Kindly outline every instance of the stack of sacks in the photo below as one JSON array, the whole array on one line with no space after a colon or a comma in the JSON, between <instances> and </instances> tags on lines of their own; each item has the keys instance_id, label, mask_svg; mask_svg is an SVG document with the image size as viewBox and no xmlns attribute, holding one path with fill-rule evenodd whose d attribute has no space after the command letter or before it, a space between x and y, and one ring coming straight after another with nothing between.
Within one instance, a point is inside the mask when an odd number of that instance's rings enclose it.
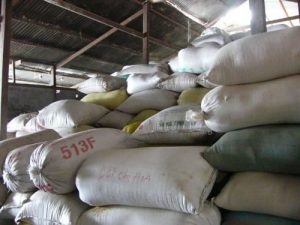
<instances>
[{"instance_id":1,"label":"stack of sacks","mask_svg":"<svg viewBox=\"0 0 300 225\"><path fill-rule=\"evenodd\" d=\"M119 89L126 86L126 82L123 78L114 77L106 75L99 75L99 76L91 78L74 86L77 90L81 92L86 94L107 92Z\"/></svg>"},{"instance_id":2,"label":"stack of sacks","mask_svg":"<svg viewBox=\"0 0 300 225\"><path fill-rule=\"evenodd\" d=\"M202 100L205 95L210 91L210 89L204 88L190 88L183 91L182 92L179 97L177 101L178 106L179 105L183 105L194 104L201 105Z\"/></svg>"},{"instance_id":3,"label":"stack of sacks","mask_svg":"<svg viewBox=\"0 0 300 225\"><path fill-rule=\"evenodd\" d=\"M300 184L300 180L299 176L276 174L261 172L242 172L234 174L219 194L214 200L216 205L222 208L234 211L239 211L270 215L271 215L280 220L281 217L290 220L298 220L298 225L300 222L300 198L299 194ZM281 225L285 225L289 222L283 223Z\"/></svg>"},{"instance_id":4,"label":"stack of sacks","mask_svg":"<svg viewBox=\"0 0 300 225\"><path fill-rule=\"evenodd\" d=\"M137 114L143 111L144 110L152 109L153 110L157 110L159 111L175 105L177 101L178 93L166 90L156 89L149 89L151 90L142 91L132 95L124 102L119 106L118 105L117 110L127 113L132 114Z\"/></svg>"},{"instance_id":5,"label":"stack of sacks","mask_svg":"<svg viewBox=\"0 0 300 225\"><path fill-rule=\"evenodd\" d=\"M122 88L120 89L108 92L104 92L92 93L87 95L81 99L82 102L91 103L95 104L100 105L107 108L108 109L113 110L116 108L121 104L128 98L128 93L127 95L126 89Z\"/></svg>"},{"instance_id":6,"label":"stack of sacks","mask_svg":"<svg viewBox=\"0 0 300 225\"><path fill-rule=\"evenodd\" d=\"M243 38L247 37L251 35L251 32L249 31L245 32L241 32L235 33L230 35L230 39L233 41ZM289 26L285 24L275 24L277 25L268 26L267 28L267 32L277 31L280 30L289 28Z\"/></svg>"},{"instance_id":7,"label":"stack of sacks","mask_svg":"<svg viewBox=\"0 0 300 225\"><path fill-rule=\"evenodd\" d=\"M127 92L131 95L135 93L155 88L157 84L167 78L169 73L168 69L167 64L138 64L136 65L131 65L123 67L123 69L119 72L114 73L113 76L124 76L128 75L127 80Z\"/></svg>"},{"instance_id":8,"label":"stack of sacks","mask_svg":"<svg viewBox=\"0 0 300 225\"><path fill-rule=\"evenodd\" d=\"M214 142L218 136L213 132L207 128L203 121L194 121L193 119L187 120L187 114L192 112L201 112L201 102L203 97L209 90L205 88L196 88L197 84L196 80L197 76L193 74L176 72L166 80L158 84L157 87L163 90L154 89L146 92L148 92L146 97L143 96L146 91L131 96L127 101L139 95L142 97L136 104L126 102L119 106L120 110L131 110L134 108L140 109L136 111L127 111L133 113L148 108L159 110L163 110L152 116L143 122L131 124L130 134L134 131L133 137L149 144L203 144L208 145ZM169 105L161 104L169 107L156 107L155 105L160 101L164 101L167 99L162 96L154 95L154 92L158 92L175 95L175 91L181 93L177 100L178 106L171 106L175 103ZM129 128L125 126L125 130Z\"/></svg>"},{"instance_id":9,"label":"stack of sacks","mask_svg":"<svg viewBox=\"0 0 300 225\"><path fill-rule=\"evenodd\" d=\"M197 75L190 73L185 73L175 72L164 81L161 82L157 84L157 88L168 90L170 91L181 92L189 88L194 88L198 86L197 81Z\"/></svg>"},{"instance_id":10,"label":"stack of sacks","mask_svg":"<svg viewBox=\"0 0 300 225\"><path fill-rule=\"evenodd\" d=\"M106 114L110 111L102 106L89 103L82 102L77 100L61 100L56 102L52 103L41 110L39 112L36 119L39 125L45 128L54 129L63 136L89 129L93 127L83 125L90 125L96 122Z\"/></svg>"},{"instance_id":11,"label":"stack of sacks","mask_svg":"<svg viewBox=\"0 0 300 225\"><path fill-rule=\"evenodd\" d=\"M18 223L25 222L34 225L63 224L76 224L80 214L90 207L80 201L75 190L75 179L76 173L82 162L95 152L106 151L113 149L129 148L142 146L142 143L131 138L125 133L118 130L105 128L103 129L99 128L72 135L68 137L62 138L52 130L46 130L41 132L18 138L7 140L0 146L2 154L8 150L7 158L3 155L5 162L3 169L3 178L6 185L12 192L6 200L7 192L5 188L1 189L1 203L5 202L0 210L0 219L7 219L14 220ZM38 189L42 190L35 192Z\"/></svg>"},{"instance_id":12,"label":"stack of sacks","mask_svg":"<svg viewBox=\"0 0 300 225\"><path fill-rule=\"evenodd\" d=\"M30 159L30 165L28 169L31 180L35 186L42 190L58 194L64 194L69 193L75 190L75 179L76 173L81 164L85 160L91 155L97 152L105 151L116 148L121 149L141 146L142 143L131 138L125 133L119 130L107 128L100 128L82 132L45 144L41 145L32 152Z\"/></svg>"},{"instance_id":13,"label":"stack of sacks","mask_svg":"<svg viewBox=\"0 0 300 225\"><path fill-rule=\"evenodd\" d=\"M21 114L13 118L7 125L7 131L9 134L13 133L15 137L16 136L18 137L24 135L25 135L29 133L26 128L27 123L30 121L31 121L31 119L36 117L37 113L33 112L31 113L29 113Z\"/></svg>"},{"instance_id":14,"label":"stack of sacks","mask_svg":"<svg viewBox=\"0 0 300 225\"><path fill-rule=\"evenodd\" d=\"M206 76L207 80L224 86L218 87L209 92L202 101L203 116L206 124L209 128L217 132L227 132L220 140L203 153L204 158L213 166L218 169L238 173L233 176L215 199L216 205L229 210L271 215L271 219L281 224L294 224L293 220L300 220L300 200L298 192L300 187L300 169L299 164L300 150L300 102L299 98L300 94L300 47L299 43L300 27L288 29L255 35L230 43L219 51L213 66ZM254 221L263 221L266 216L262 215ZM252 214L248 217L259 217Z\"/></svg>"},{"instance_id":15,"label":"stack of sacks","mask_svg":"<svg viewBox=\"0 0 300 225\"><path fill-rule=\"evenodd\" d=\"M127 81L127 89L123 88L107 92L109 90L90 88L92 89L85 88L84 91L89 94L80 100L83 102L91 103L103 106L111 110L112 110L96 122L95 126L106 127L118 129L122 129L133 122L131 122L136 115L144 110L161 110L173 105L177 102L173 99L178 95L166 91L163 93L159 90L155 89L158 84L159 83L169 77L167 64L138 64L136 65L124 66L121 71L113 73L108 80L112 79L116 79L116 82L121 79L125 85ZM147 105L150 95L154 93L153 97L161 95L162 98L166 96L166 99L162 101L158 101L155 103L151 102ZM133 95L128 99L128 94ZM139 104L142 100L143 104ZM83 86L79 84L78 87ZM86 81L82 83L88 82Z\"/></svg>"},{"instance_id":16,"label":"stack of sacks","mask_svg":"<svg viewBox=\"0 0 300 225\"><path fill-rule=\"evenodd\" d=\"M22 206L27 202L35 188L28 188L26 179L27 169L29 162L27 151L31 152L38 146L42 143L46 141L54 140L61 137L54 131L52 130L46 130L21 137L11 139L3 141L0 144L1 155L0 159L1 175L5 184L8 188L7 190L1 182L0 189L0 223L6 224L10 224L10 221L14 221L14 220ZM9 169L7 165L8 160L10 162L14 161L15 163L10 164ZM24 154L27 159L27 165L23 165L26 164L26 158L24 162ZM9 190L14 192L9 194Z\"/></svg>"},{"instance_id":17,"label":"stack of sacks","mask_svg":"<svg viewBox=\"0 0 300 225\"><path fill-rule=\"evenodd\" d=\"M109 112L107 111L105 116L103 115L93 122L97 126L99 125L104 127L108 127L122 129L133 116L114 110L129 97L126 91L126 80L122 78L104 75L93 78L91 78L77 85L76 84L76 88L87 95L81 99L81 102L95 104L100 107L104 107L108 109L114 111ZM123 119L120 121L115 119Z\"/></svg>"},{"instance_id":18,"label":"stack of sacks","mask_svg":"<svg viewBox=\"0 0 300 225\"><path fill-rule=\"evenodd\" d=\"M27 223L31 225L47 225L54 224L73 225L77 224L78 219L83 212L89 209L89 206L80 201L76 192L64 195L57 195L42 191L37 191L29 198L27 202L23 204L16 217L15 222L19 224L23 222Z\"/></svg>"},{"instance_id":19,"label":"stack of sacks","mask_svg":"<svg viewBox=\"0 0 300 225\"><path fill-rule=\"evenodd\" d=\"M178 61L179 71L177 72L188 72L197 74L204 73L209 70L215 58L216 54L221 47L221 46L216 43L212 42L212 43L208 42L198 47L190 47L183 49L178 52Z\"/></svg>"},{"instance_id":20,"label":"stack of sacks","mask_svg":"<svg viewBox=\"0 0 300 225\"><path fill-rule=\"evenodd\" d=\"M127 79L130 75L135 74L152 74L160 72L167 73L168 75L168 66L167 64L153 63L150 62L150 64L144 64L128 65L123 67L121 71L116 72L110 75L116 77L121 77Z\"/></svg>"},{"instance_id":21,"label":"stack of sacks","mask_svg":"<svg viewBox=\"0 0 300 225\"><path fill-rule=\"evenodd\" d=\"M135 131L132 135L135 138L149 144L175 144L179 145L188 144L196 144L209 145L215 141L219 135L218 135L211 130L205 125L204 120L194 119L193 116L189 116L190 119L187 119L187 115L201 112L201 105L181 105L171 107L160 112L144 121Z\"/></svg>"},{"instance_id":22,"label":"stack of sacks","mask_svg":"<svg viewBox=\"0 0 300 225\"><path fill-rule=\"evenodd\" d=\"M170 76L166 73L162 72L155 72L157 73L139 74L141 73L136 74L132 74L128 77L127 82L127 92L132 95L133 94L143 91L155 88L161 82L168 78Z\"/></svg>"},{"instance_id":23,"label":"stack of sacks","mask_svg":"<svg viewBox=\"0 0 300 225\"><path fill-rule=\"evenodd\" d=\"M210 69L215 59L217 52L224 46L231 42L230 36L224 31L213 27L214 28L209 28L203 31L202 34L191 42L192 46L179 51L177 56L173 58L169 61L169 66L173 72L183 72L194 73L195 75L199 75L195 82L202 86L208 88L213 88L219 85L203 79L204 74Z\"/></svg>"},{"instance_id":24,"label":"stack of sacks","mask_svg":"<svg viewBox=\"0 0 300 225\"><path fill-rule=\"evenodd\" d=\"M138 114L131 120L128 123L123 129L123 131L128 133L131 134L139 127L142 122L151 117L157 113L159 112L156 110L143 110Z\"/></svg>"},{"instance_id":25,"label":"stack of sacks","mask_svg":"<svg viewBox=\"0 0 300 225\"><path fill-rule=\"evenodd\" d=\"M191 224L212 225L216 225L220 224L220 214L217 208L207 202L207 198L211 190L216 178L217 171L212 167L202 158L200 154L207 147L193 147L158 147L118 150L97 153L85 161L80 168L76 177L76 185L79 191L80 198L83 202L96 207L88 211L81 216L78 222L80 225L87 224L91 225L102 224L121 225L128 224L155 224L186 225Z\"/></svg>"},{"instance_id":26,"label":"stack of sacks","mask_svg":"<svg viewBox=\"0 0 300 225\"><path fill-rule=\"evenodd\" d=\"M169 65L173 72L188 72L198 74L203 73L210 69L211 65L213 62L216 54L219 49L223 46L231 42L229 35L224 31L217 28L209 28L202 32L201 36L198 37L191 42L192 46L179 51L177 56L170 60Z\"/></svg>"},{"instance_id":27,"label":"stack of sacks","mask_svg":"<svg viewBox=\"0 0 300 225\"><path fill-rule=\"evenodd\" d=\"M215 43L221 46L223 46L231 42L232 41L231 38L228 33L221 29L216 27L210 27L203 31L200 36L194 39L191 43L194 47L199 47L205 44L206 43Z\"/></svg>"},{"instance_id":28,"label":"stack of sacks","mask_svg":"<svg viewBox=\"0 0 300 225\"><path fill-rule=\"evenodd\" d=\"M0 218L3 219L10 220L14 221L20 210L24 205L24 204L28 202L33 193L25 193L11 192L5 202L0 209Z\"/></svg>"},{"instance_id":29,"label":"stack of sacks","mask_svg":"<svg viewBox=\"0 0 300 225\"><path fill-rule=\"evenodd\" d=\"M69 100L62 100L54 102L44 108L37 113L32 113L27 116L24 114L17 117L8 123L8 126L12 132L12 127L15 127L14 130L19 129L16 135L17 137L33 133L47 129L54 129L62 136L67 136L74 133L94 128L89 125L92 125L98 121L106 114L110 111L101 105L97 105L76 100L67 99Z\"/></svg>"},{"instance_id":30,"label":"stack of sacks","mask_svg":"<svg viewBox=\"0 0 300 225\"><path fill-rule=\"evenodd\" d=\"M61 137L53 130L45 130L36 133L16 138L4 140L5 141L0 141L0 170L1 176L3 171L2 169L7 156L11 151L19 147L36 143L47 141L54 140Z\"/></svg>"},{"instance_id":31,"label":"stack of sacks","mask_svg":"<svg viewBox=\"0 0 300 225\"><path fill-rule=\"evenodd\" d=\"M296 27L283 30L260 34L245 38L231 43L222 48L219 52L213 66L206 76L206 79L211 82L223 85L212 90L205 96L202 102L202 107L207 126L216 131L225 132L236 129L260 125L290 123L299 123L300 119L299 115L300 111L300 99L295 96L300 96L299 80L300 66L299 62L300 56L300 47L298 42L298 38L300 34L300 27Z\"/></svg>"}]
</instances>

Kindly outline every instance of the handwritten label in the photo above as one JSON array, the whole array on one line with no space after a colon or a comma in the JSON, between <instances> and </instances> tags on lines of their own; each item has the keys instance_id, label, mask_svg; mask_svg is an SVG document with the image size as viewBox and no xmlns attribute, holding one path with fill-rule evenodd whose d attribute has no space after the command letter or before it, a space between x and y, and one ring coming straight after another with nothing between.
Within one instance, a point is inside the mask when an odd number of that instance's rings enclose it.
<instances>
[{"instance_id":1,"label":"handwritten label","mask_svg":"<svg viewBox=\"0 0 300 225\"><path fill-rule=\"evenodd\" d=\"M60 149L62 154L62 158L65 159L69 159L73 157L75 154L75 156L79 156L81 154L93 149L94 148L94 144L95 142L94 137L91 137L84 139L72 144L68 146L62 146Z\"/></svg>"},{"instance_id":2,"label":"handwritten label","mask_svg":"<svg viewBox=\"0 0 300 225\"><path fill-rule=\"evenodd\" d=\"M118 170L118 169L114 167L109 167L111 168L105 168L101 170L101 173L99 170L99 175L98 175L100 179L112 179L117 180L122 182L137 183L147 183L151 182L151 175L140 172L130 172L127 170Z\"/></svg>"}]
</instances>

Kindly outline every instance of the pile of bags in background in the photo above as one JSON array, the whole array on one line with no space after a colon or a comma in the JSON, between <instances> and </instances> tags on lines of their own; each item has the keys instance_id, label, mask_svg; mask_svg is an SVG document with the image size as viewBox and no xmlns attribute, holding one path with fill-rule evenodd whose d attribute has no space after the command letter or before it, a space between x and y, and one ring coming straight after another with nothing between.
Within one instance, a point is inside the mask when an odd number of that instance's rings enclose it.
<instances>
[{"instance_id":1,"label":"pile of bags in background","mask_svg":"<svg viewBox=\"0 0 300 225\"><path fill-rule=\"evenodd\" d=\"M297 193L300 187L300 147L300 99L295 96L300 96L300 46L298 42L300 31L299 27L279 31L260 34L236 41L226 46L219 51L211 68L205 77L208 81L222 85L214 89L205 96L202 102L203 117L207 126L217 132L226 132L219 141L205 151L203 156L211 165L223 171L236 172L214 200L217 206L230 210L264 214L298 220L294 222L277 218L280 224L298 224L300 219L300 199ZM255 214L244 215L240 217L233 214L229 219L239 221L242 217L245 223L247 217L256 218ZM276 217L267 217L272 221L276 221Z\"/></svg>"},{"instance_id":2,"label":"pile of bags in background","mask_svg":"<svg viewBox=\"0 0 300 225\"><path fill-rule=\"evenodd\" d=\"M35 225L62 224L95 225L99 224L116 225L148 224L183 225L193 224L210 225L261 225L265 224L294 225L300 224L300 124L300 47L299 43L300 27L260 34L231 42L227 34L217 29L211 29L192 42L196 47L181 50L176 59L170 62L173 74L163 64L137 65L128 66L110 76L95 77L77 85L78 90L87 94L81 101L65 100L54 102L37 113L24 114L17 117L8 124L8 130L12 132L26 131L32 134L0 142L0 166L4 183L0 183L0 218ZM191 53L190 59L185 59Z\"/></svg>"}]
</instances>

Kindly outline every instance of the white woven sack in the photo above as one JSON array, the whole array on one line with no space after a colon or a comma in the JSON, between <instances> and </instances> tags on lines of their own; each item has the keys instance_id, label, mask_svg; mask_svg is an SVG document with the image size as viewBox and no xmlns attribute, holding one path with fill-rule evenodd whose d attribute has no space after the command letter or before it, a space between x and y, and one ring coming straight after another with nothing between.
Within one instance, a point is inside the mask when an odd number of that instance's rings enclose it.
<instances>
[{"instance_id":1,"label":"white woven sack","mask_svg":"<svg viewBox=\"0 0 300 225\"><path fill-rule=\"evenodd\" d=\"M230 35L230 37L232 40L233 41L246 37L251 35L251 31L246 31L248 32L241 32L235 33ZM275 24L277 25L269 26L267 28L267 32L276 31L285 29L289 28L289 26L285 24Z\"/></svg>"},{"instance_id":2,"label":"white woven sack","mask_svg":"<svg viewBox=\"0 0 300 225\"><path fill-rule=\"evenodd\" d=\"M132 120L134 116L130 114L115 110L113 111L112 111L103 117L98 121L98 124L102 125L103 127L107 127L112 128L121 129L127 125L130 120Z\"/></svg>"},{"instance_id":3,"label":"white woven sack","mask_svg":"<svg viewBox=\"0 0 300 225\"><path fill-rule=\"evenodd\" d=\"M208 71L206 78L210 82L223 85L227 85L252 83L269 80L290 75L296 74L300 72L300 47L299 43L300 27L296 27L288 29L264 33L255 35L235 41L223 47L218 53L210 71Z\"/></svg>"},{"instance_id":4,"label":"white woven sack","mask_svg":"<svg viewBox=\"0 0 300 225\"><path fill-rule=\"evenodd\" d=\"M34 117L27 122L24 129L25 131L33 133L36 132L41 131L47 129L38 124L37 120L37 116L36 116Z\"/></svg>"},{"instance_id":5,"label":"white woven sack","mask_svg":"<svg viewBox=\"0 0 300 225\"><path fill-rule=\"evenodd\" d=\"M145 74L161 72L168 73L168 68L167 64L164 64L157 63L153 64L140 64L130 65L124 66L120 72L117 72L121 75L132 74Z\"/></svg>"},{"instance_id":6,"label":"white woven sack","mask_svg":"<svg viewBox=\"0 0 300 225\"><path fill-rule=\"evenodd\" d=\"M165 90L157 89L150 89L152 90L148 90L141 92L137 93L131 96L117 108L117 110L131 114L137 114L142 111L144 110L151 109L160 111L169 107L177 104L177 101L178 93L173 92Z\"/></svg>"},{"instance_id":7,"label":"white woven sack","mask_svg":"<svg viewBox=\"0 0 300 225\"><path fill-rule=\"evenodd\" d=\"M54 140L61 137L53 130L45 130L40 132L39 132L20 137L9 139L2 141L0 141L0 174L2 175L3 170L2 170L5 160L6 157L9 152L17 148L22 146L40 142Z\"/></svg>"},{"instance_id":8,"label":"white woven sack","mask_svg":"<svg viewBox=\"0 0 300 225\"><path fill-rule=\"evenodd\" d=\"M197 114L201 113L201 105L181 105L171 107L160 112L144 121L136 130L132 135L133 137L146 143L155 144L208 144L214 139L215 135L205 124L203 119L187 119L187 116L194 113Z\"/></svg>"},{"instance_id":9,"label":"white woven sack","mask_svg":"<svg viewBox=\"0 0 300 225\"><path fill-rule=\"evenodd\" d=\"M295 96L300 96L300 75L296 75L288 77L265 82L244 85L226 86L221 86L212 90L203 98L201 106L204 113L205 124L211 129L217 132L226 132L237 129L268 124L300 123L300 98Z\"/></svg>"},{"instance_id":10,"label":"white woven sack","mask_svg":"<svg viewBox=\"0 0 300 225\"><path fill-rule=\"evenodd\" d=\"M243 172L234 174L216 198L215 202L219 207L234 211L243 211L257 213L266 214L298 220L300 220L300 197L299 193L300 187L300 178L296 176L277 174L254 172Z\"/></svg>"},{"instance_id":11,"label":"white woven sack","mask_svg":"<svg viewBox=\"0 0 300 225\"><path fill-rule=\"evenodd\" d=\"M197 86L197 81L196 83L197 77L195 74L189 73L184 73L176 72L178 73L173 73L167 80L160 82L157 86L158 88L168 90L177 92L181 92L189 88L193 88Z\"/></svg>"},{"instance_id":12,"label":"white woven sack","mask_svg":"<svg viewBox=\"0 0 300 225\"><path fill-rule=\"evenodd\" d=\"M206 203L202 211L197 215L190 215L188 214L175 212L167 210L146 208L128 207L117 206L111 207L97 207L89 210L83 213L79 219L77 225L97 225L101 224L110 225L156 225L160 224L167 225L220 225L221 221L221 215L217 207L213 206L212 204Z\"/></svg>"},{"instance_id":13,"label":"white woven sack","mask_svg":"<svg viewBox=\"0 0 300 225\"><path fill-rule=\"evenodd\" d=\"M216 27L210 27L203 31L200 36L194 39L191 43L194 47L201 47L203 44L208 43L215 43L221 46L223 46L231 42L231 39L228 33Z\"/></svg>"},{"instance_id":14,"label":"white woven sack","mask_svg":"<svg viewBox=\"0 0 300 225\"><path fill-rule=\"evenodd\" d=\"M27 113L25 114L21 114L18 116L12 119L7 125L7 132L16 132L24 129L26 124L31 118L35 117L37 113Z\"/></svg>"},{"instance_id":15,"label":"white woven sack","mask_svg":"<svg viewBox=\"0 0 300 225\"><path fill-rule=\"evenodd\" d=\"M3 205L7 198L9 194L9 191L5 185L1 182L0 183L0 207Z\"/></svg>"},{"instance_id":16,"label":"white woven sack","mask_svg":"<svg viewBox=\"0 0 300 225\"><path fill-rule=\"evenodd\" d=\"M183 49L178 52L178 57L179 67L180 72L187 72L199 74L208 71L213 63L216 56L216 54L220 48L221 47L217 44L213 43L206 43L204 46L200 47L190 47Z\"/></svg>"},{"instance_id":17,"label":"white woven sack","mask_svg":"<svg viewBox=\"0 0 300 225\"><path fill-rule=\"evenodd\" d=\"M157 73L139 74L132 74L128 77L127 82L127 91L129 94L133 94L139 92L155 88L157 85L157 84L166 79L170 76L169 75L165 73L161 72L155 72Z\"/></svg>"},{"instance_id":18,"label":"white woven sack","mask_svg":"<svg viewBox=\"0 0 300 225\"><path fill-rule=\"evenodd\" d=\"M96 122L107 113L110 111L102 106L94 104L82 102L77 100L72 100L62 100L52 103L46 107L42 109L37 117L37 121L41 126L52 129L56 128L67 127L76 127L80 125L86 125L91 124Z\"/></svg>"},{"instance_id":19,"label":"white woven sack","mask_svg":"<svg viewBox=\"0 0 300 225\"><path fill-rule=\"evenodd\" d=\"M21 131L17 131L15 134L15 136L16 138L28 135L35 133L36 132L29 132L25 130L19 130Z\"/></svg>"},{"instance_id":20,"label":"white woven sack","mask_svg":"<svg viewBox=\"0 0 300 225\"><path fill-rule=\"evenodd\" d=\"M200 85L206 88L212 89L218 86L221 86L208 81L205 77L205 74L200 74L197 78L196 82Z\"/></svg>"},{"instance_id":21,"label":"white woven sack","mask_svg":"<svg viewBox=\"0 0 300 225\"><path fill-rule=\"evenodd\" d=\"M126 86L126 80L121 78L111 76L107 75L100 75L98 76L93 78L89 78L89 79L80 83L73 87L75 87L79 91L86 94L101 92L107 92L119 89Z\"/></svg>"},{"instance_id":22,"label":"white woven sack","mask_svg":"<svg viewBox=\"0 0 300 225\"><path fill-rule=\"evenodd\" d=\"M178 58L178 56L177 56L173 58L168 62L169 66L173 72L179 72L180 70Z\"/></svg>"},{"instance_id":23,"label":"white woven sack","mask_svg":"<svg viewBox=\"0 0 300 225\"><path fill-rule=\"evenodd\" d=\"M79 125L81 126L70 128L59 128L53 129L62 137L66 137L72 135L76 133L82 132L88 130L96 128L88 125Z\"/></svg>"},{"instance_id":24,"label":"white woven sack","mask_svg":"<svg viewBox=\"0 0 300 225\"><path fill-rule=\"evenodd\" d=\"M86 131L56 140L46 145L42 145L33 152L31 156L29 170L30 177L36 187L45 191L60 194L71 193L75 188L75 179L76 173L83 161L96 152L100 152L106 150L126 148L135 147L139 147L141 143L133 139L127 134L119 130L107 128L100 128Z\"/></svg>"},{"instance_id":25,"label":"white woven sack","mask_svg":"<svg viewBox=\"0 0 300 225\"><path fill-rule=\"evenodd\" d=\"M11 193L10 193L7 199L3 205L0 209L0 218L3 219L10 219L14 220L18 213L25 203L29 201L30 198L33 193L21 193L13 192Z\"/></svg>"},{"instance_id":26,"label":"white woven sack","mask_svg":"<svg viewBox=\"0 0 300 225\"><path fill-rule=\"evenodd\" d=\"M205 201L211 190L215 180L217 171L206 162L200 154L204 151L206 147L194 146L196 147L154 147L119 150L97 153L85 161L77 173L76 181L76 185L79 191L79 195L81 200L92 206L115 205L122 205L168 209L193 214L197 214L203 207Z\"/></svg>"},{"instance_id":27,"label":"white woven sack","mask_svg":"<svg viewBox=\"0 0 300 225\"><path fill-rule=\"evenodd\" d=\"M42 143L37 143L20 147L15 149L8 153L5 162L3 169L3 179L6 186L13 192L30 192L36 190L36 188L30 178L28 171L27 172L30 162L30 157L33 151L44 142L40 142Z\"/></svg>"},{"instance_id":28,"label":"white woven sack","mask_svg":"<svg viewBox=\"0 0 300 225\"><path fill-rule=\"evenodd\" d=\"M30 201L23 206L20 211L15 220L18 224L22 221L34 225L75 225L80 215L90 207L80 201L77 193L73 193L66 195L57 195L41 191L37 191L31 196Z\"/></svg>"}]
</instances>

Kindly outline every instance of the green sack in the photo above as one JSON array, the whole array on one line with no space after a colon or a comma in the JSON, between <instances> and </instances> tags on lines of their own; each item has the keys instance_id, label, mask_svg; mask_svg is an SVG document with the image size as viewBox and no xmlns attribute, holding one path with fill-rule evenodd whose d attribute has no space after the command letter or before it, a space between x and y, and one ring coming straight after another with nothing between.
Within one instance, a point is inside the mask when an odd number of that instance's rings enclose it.
<instances>
[{"instance_id":1,"label":"green sack","mask_svg":"<svg viewBox=\"0 0 300 225\"><path fill-rule=\"evenodd\" d=\"M203 153L203 157L213 166L220 170L236 172L243 171L257 171L281 173L296 174L300 174L300 125L275 125L273 126L266 126L256 127L228 132L220 138L217 142Z\"/></svg>"},{"instance_id":2,"label":"green sack","mask_svg":"<svg viewBox=\"0 0 300 225\"><path fill-rule=\"evenodd\" d=\"M223 221L222 225L300 225L300 221L288 219L280 217L271 216L262 214L249 213L243 212L226 212L223 217Z\"/></svg>"}]
</instances>

